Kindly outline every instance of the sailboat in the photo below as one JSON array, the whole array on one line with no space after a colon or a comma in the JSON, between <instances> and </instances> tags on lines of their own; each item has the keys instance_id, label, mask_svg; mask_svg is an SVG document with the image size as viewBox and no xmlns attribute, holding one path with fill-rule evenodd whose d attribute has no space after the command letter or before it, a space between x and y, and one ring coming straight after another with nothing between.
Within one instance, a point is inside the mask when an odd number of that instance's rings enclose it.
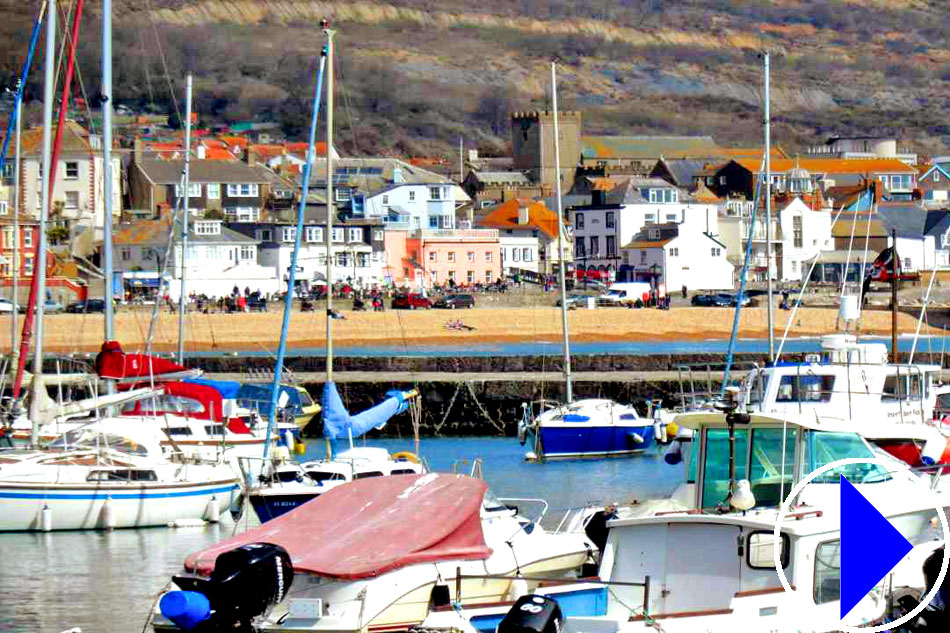
<instances>
[{"instance_id":1,"label":"sailboat","mask_svg":"<svg viewBox=\"0 0 950 633\"><path fill-rule=\"evenodd\" d=\"M563 349L563 369L566 393L566 403L557 404L546 401L523 404L523 416L519 424L519 438L524 446L529 435L533 436L533 450L524 455L529 461L559 458L577 458L627 456L644 452L652 445L657 434L662 434L659 423L641 417L634 407L605 399L573 399L566 291L566 264L564 260L564 220L561 186L559 176L556 180L556 192L559 224L558 239ZM556 77L556 63L552 62L551 69L555 162L560 173L560 157ZM535 405L540 406L540 411L535 411Z\"/></svg>"},{"instance_id":2,"label":"sailboat","mask_svg":"<svg viewBox=\"0 0 950 633\"><path fill-rule=\"evenodd\" d=\"M386 449L354 447L351 441L374 428L381 428L390 418L407 410L410 400L419 396L416 390L390 392L384 402L353 416L346 410L333 379L332 292L327 292L327 375L323 395L323 425L327 448L327 459L298 464L289 460L289 452L279 447L268 460L269 443L264 455L265 463L258 483L247 487L246 494L260 521L265 522L285 513L337 486L364 477L404 474L425 474L426 468L417 455L407 452L391 456ZM327 29L328 42L322 51L314 99L307 161L302 174L302 192L298 208L296 237L291 259L288 288L294 287L297 264L315 145L317 125L324 74L327 78L327 243L326 279L329 288L333 286L332 247L333 198L332 192L333 70L332 65L333 31ZM279 382L283 369L293 292L286 293L282 329L271 393L269 429L275 428ZM349 438L350 449L333 458L330 442L343 437Z\"/></svg>"}]
</instances>

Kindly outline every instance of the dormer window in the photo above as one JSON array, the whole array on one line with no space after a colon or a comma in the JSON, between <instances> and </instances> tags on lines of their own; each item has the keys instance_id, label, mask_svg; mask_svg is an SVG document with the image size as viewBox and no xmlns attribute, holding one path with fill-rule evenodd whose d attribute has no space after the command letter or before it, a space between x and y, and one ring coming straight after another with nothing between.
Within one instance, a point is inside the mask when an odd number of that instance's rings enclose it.
<instances>
[{"instance_id":1,"label":"dormer window","mask_svg":"<svg viewBox=\"0 0 950 633\"><path fill-rule=\"evenodd\" d=\"M194 231L196 235L221 235L221 221L213 220L202 220L200 221L196 221L194 227Z\"/></svg>"},{"instance_id":2,"label":"dormer window","mask_svg":"<svg viewBox=\"0 0 950 633\"><path fill-rule=\"evenodd\" d=\"M657 240L660 239L660 230L658 229L650 229L648 233L649 239L653 240Z\"/></svg>"}]
</instances>

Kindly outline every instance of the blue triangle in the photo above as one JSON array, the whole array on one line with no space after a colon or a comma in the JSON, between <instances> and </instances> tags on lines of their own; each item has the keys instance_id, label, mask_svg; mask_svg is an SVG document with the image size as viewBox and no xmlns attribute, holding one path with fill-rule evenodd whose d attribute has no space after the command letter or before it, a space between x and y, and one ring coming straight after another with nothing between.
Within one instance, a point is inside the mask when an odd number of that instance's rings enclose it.
<instances>
[{"instance_id":1,"label":"blue triangle","mask_svg":"<svg viewBox=\"0 0 950 633\"><path fill-rule=\"evenodd\" d=\"M840 545L840 618L844 618L903 558L913 547L864 496L842 475L840 479Z\"/></svg>"}]
</instances>

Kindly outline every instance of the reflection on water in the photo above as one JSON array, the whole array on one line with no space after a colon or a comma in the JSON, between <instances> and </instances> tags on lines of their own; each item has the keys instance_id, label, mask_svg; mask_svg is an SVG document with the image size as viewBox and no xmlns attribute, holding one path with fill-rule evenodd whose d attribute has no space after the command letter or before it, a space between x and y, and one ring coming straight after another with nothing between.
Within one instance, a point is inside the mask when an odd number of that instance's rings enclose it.
<instances>
[{"instance_id":1,"label":"reflection on water","mask_svg":"<svg viewBox=\"0 0 950 633\"><path fill-rule=\"evenodd\" d=\"M0 631L56 633L76 625L86 633L122 633L141 630L153 601L190 552L231 535L234 526L230 523L178 530L159 528L105 532L21 533L0 535ZM553 462L545 464L525 463L522 458L524 450L515 439L469 438L461 439L423 439L422 452L432 469L448 471L457 459L483 457L485 478L499 497L542 497L551 504L545 523L556 523L568 507L670 494L681 479L682 469L664 464L658 452L629 459ZM391 451L412 450L411 440L374 440L367 445L386 447ZM314 441L304 460L323 457L323 443ZM522 502L523 510L529 517L538 511Z\"/></svg>"}]
</instances>

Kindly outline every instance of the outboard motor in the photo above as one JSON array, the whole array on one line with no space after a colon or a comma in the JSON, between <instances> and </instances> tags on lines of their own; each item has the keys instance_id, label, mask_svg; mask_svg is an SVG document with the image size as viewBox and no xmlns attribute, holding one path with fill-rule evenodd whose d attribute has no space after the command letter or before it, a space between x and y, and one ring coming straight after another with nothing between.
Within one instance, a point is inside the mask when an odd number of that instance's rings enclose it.
<instances>
[{"instance_id":1,"label":"outboard motor","mask_svg":"<svg viewBox=\"0 0 950 633\"><path fill-rule=\"evenodd\" d=\"M495 633L560 633L563 625L563 616L557 601L550 597L535 595L527 595L519 598L498 625Z\"/></svg>"},{"instance_id":2,"label":"outboard motor","mask_svg":"<svg viewBox=\"0 0 950 633\"><path fill-rule=\"evenodd\" d=\"M934 598L920 614L913 620L897 629L900 633L942 633L950 630L950 574L948 574ZM923 571L926 583L924 595L932 589L939 575L944 553L944 546L934 551L924 562ZM908 595L897 601L901 612L895 615L902 615L918 605L918 601Z\"/></svg>"},{"instance_id":3,"label":"outboard motor","mask_svg":"<svg viewBox=\"0 0 950 633\"><path fill-rule=\"evenodd\" d=\"M172 580L183 590L170 592L161 597L160 606L161 613L182 630L208 633L220 631L237 632L252 631L251 623L253 619L265 613L268 607L279 602L286 596L295 575L287 551L279 546L266 543L251 543L220 554L210 577L175 576Z\"/></svg>"}]
</instances>

